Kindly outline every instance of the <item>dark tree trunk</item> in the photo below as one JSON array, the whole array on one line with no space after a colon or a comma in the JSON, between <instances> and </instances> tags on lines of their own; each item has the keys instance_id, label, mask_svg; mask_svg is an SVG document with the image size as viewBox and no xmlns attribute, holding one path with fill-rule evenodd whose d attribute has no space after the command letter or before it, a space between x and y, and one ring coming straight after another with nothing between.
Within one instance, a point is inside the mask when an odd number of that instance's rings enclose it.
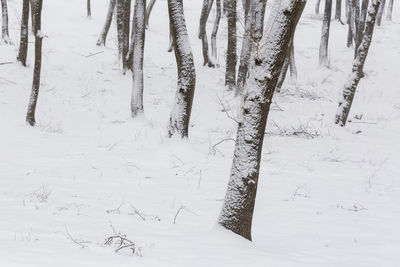
<instances>
[{"instance_id":1,"label":"dark tree trunk","mask_svg":"<svg viewBox=\"0 0 400 267\"><path fill-rule=\"evenodd\" d=\"M229 90L235 90L236 77L237 49L237 43L236 26L237 14L236 10L237 2L236 0L228 0L227 12L228 28L228 40L226 58L225 86L227 86Z\"/></svg>"},{"instance_id":2,"label":"dark tree trunk","mask_svg":"<svg viewBox=\"0 0 400 267\"><path fill-rule=\"evenodd\" d=\"M218 58L217 53L217 44L216 39L218 31L221 15L221 0L216 0L216 16L214 24L213 29L211 36L211 54L215 62L217 62Z\"/></svg>"},{"instance_id":3,"label":"dark tree trunk","mask_svg":"<svg viewBox=\"0 0 400 267\"><path fill-rule=\"evenodd\" d=\"M150 0L150 1L147 7L146 12L146 16L145 18L146 30L149 26L149 20L151 12L155 4L156 0Z\"/></svg>"},{"instance_id":4,"label":"dark tree trunk","mask_svg":"<svg viewBox=\"0 0 400 267\"><path fill-rule=\"evenodd\" d=\"M355 50L355 58L357 55L358 48L360 45L364 34L365 26L365 22L368 8L369 0L362 0L361 11L360 9L360 14L358 17L358 22L357 20L357 16L355 16L356 18L357 36Z\"/></svg>"},{"instance_id":5,"label":"dark tree trunk","mask_svg":"<svg viewBox=\"0 0 400 267\"><path fill-rule=\"evenodd\" d=\"M87 17L89 17L90 19L91 15L91 4L90 0L87 0Z\"/></svg>"},{"instance_id":6,"label":"dark tree trunk","mask_svg":"<svg viewBox=\"0 0 400 267\"><path fill-rule=\"evenodd\" d=\"M217 222L224 227L245 238L251 240L251 227L256 196L263 142L268 114L276 83L284 61L292 34L295 29L295 21L305 0L292 0L283 2L275 1L274 10L270 18L268 25L269 32L265 41L258 51L253 50L249 71L249 77L245 87L241 117L238 128L231 174L224 203Z\"/></svg>"},{"instance_id":7,"label":"dark tree trunk","mask_svg":"<svg viewBox=\"0 0 400 267\"><path fill-rule=\"evenodd\" d=\"M3 42L7 44L11 43L11 41L9 37L8 17L8 11L7 4L7 0L1 0L2 12L2 38Z\"/></svg>"},{"instance_id":8,"label":"dark tree trunk","mask_svg":"<svg viewBox=\"0 0 400 267\"><path fill-rule=\"evenodd\" d=\"M131 0L117 0L117 21L118 41L118 45L119 53L122 63L123 72L124 74L129 67L128 61L129 43L129 36L130 30L129 32L130 22L130 14Z\"/></svg>"},{"instance_id":9,"label":"dark tree trunk","mask_svg":"<svg viewBox=\"0 0 400 267\"><path fill-rule=\"evenodd\" d=\"M176 135L183 138L188 137L188 131L191 112L196 80L196 76L193 56L187 31L183 8L182 0L168 0L168 7L174 48L178 72L178 83L174 106L171 114L168 129L168 134L170 137Z\"/></svg>"},{"instance_id":10,"label":"dark tree trunk","mask_svg":"<svg viewBox=\"0 0 400 267\"><path fill-rule=\"evenodd\" d=\"M348 30L347 43L347 47L351 47L353 43L354 27L354 15L353 0L347 0L348 6L348 10L347 14L348 14L347 20L348 24Z\"/></svg>"},{"instance_id":11,"label":"dark tree trunk","mask_svg":"<svg viewBox=\"0 0 400 267\"><path fill-rule=\"evenodd\" d=\"M208 40L206 30L206 25L213 2L213 0L203 0L203 5L200 20L199 32L199 36L198 36L202 41L203 62L203 65L207 65L209 67L215 67L215 65L211 58L209 54L208 44Z\"/></svg>"},{"instance_id":12,"label":"dark tree trunk","mask_svg":"<svg viewBox=\"0 0 400 267\"><path fill-rule=\"evenodd\" d=\"M26 62L28 49L28 33L29 13L29 0L23 0L22 8L21 29L20 43L19 50L17 58L18 62L19 60L23 66L26 66Z\"/></svg>"},{"instance_id":13,"label":"dark tree trunk","mask_svg":"<svg viewBox=\"0 0 400 267\"><path fill-rule=\"evenodd\" d=\"M320 5L321 0L317 0L316 2L315 9L315 14L318 15L319 15L319 11Z\"/></svg>"},{"instance_id":14,"label":"dark tree trunk","mask_svg":"<svg viewBox=\"0 0 400 267\"><path fill-rule=\"evenodd\" d=\"M378 26L381 26L381 23L384 11L386 0L381 0L380 8L379 9L377 15L376 21Z\"/></svg>"},{"instance_id":15,"label":"dark tree trunk","mask_svg":"<svg viewBox=\"0 0 400 267\"><path fill-rule=\"evenodd\" d=\"M109 6L105 23L103 28L101 32L97 41L97 45L105 45L108 32L110 28L116 4L116 0L110 0Z\"/></svg>"},{"instance_id":16,"label":"dark tree trunk","mask_svg":"<svg viewBox=\"0 0 400 267\"><path fill-rule=\"evenodd\" d=\"M325 6L323 22L321 40L319 52L319 64L324 66L328 66L329 65L328 56L328 44L329 40L330 24L331 18L332 4L332 0L325 0Z\"/></svg>"},{"instance_id":17,"label":"dark tree trunk","mask_svg":"<svg viewBox=\"0 0 400 267\"><path fill-rule=\"evenodd\" d=\"M26 118L27 123L32 126L35 126L36 121L35 116L36 107L39 93L40 81L41 66L42 56L42 41L43 37L41 31L41 16L42 6L43 0L30 0L32 8L32 15L34 23L34 27L33 32L35 36L35 60L33 78L32 89L29 102Z\"/></svg>"},{"instance_id":18,"label":"dark tree trunk","mask_svg":"<svg viewBox=\"0 0 400 267\"><path fill-rule=\"evenodd\" d=\"M366 20L366 25L362 41L358 49L357 57L353 61L352 73L347 83L345 84L343 92L343 99L339 102L339 106L335 118L335 123L341 126L345 126L350 110L354 97L356 89L360 80L363 76L363 69L372 39L374 28L375 22L380 4L380 0L373 0L368 12Z\"/></svg>"},{"instance_id":19,"label":"dark tree trunk","mask_svg":"<svg viewBox=\"0 0 400 267\"><path fill-rule=\"evenodd\" d=\"M389 0L387 11L387 15L386 18L388 21L392 21L392 17L393 7L394 0Z\"/></svg>"},{"instance_id":20,"label":"dark tree trunk","mask_svg":"<svg viewBox=\"0 0 400 267\"><path fill-rule=\"evenodd\" d=\"M336 19L341 23L343 24L342 20L341 19L341 12L342 0L336 0L335 18Z\"/></svg>"},{"instance_id":21,"label":"dark tree trunk","mask_svg":"<svg viewBox=\"0 0 400 267\"><path fill-rule=\"evenodd\" d=\"M136 0L135 5L134 15L133 42L133 66L132 70L133 80L133 84L131 104L131 111L132 117L136 117L139 114L143 113L143 90L144 86L143 77L143 62L144 56L145 34L145 24L146 0Z\"/></svg>"},{"instance_id":22,"label":"dark tree trunk","mask_svg":"<svg viewBox=\"0 0 400 267\"><path fill-rule=\"evenodd\" d=\"M229 7L229 3L227 3L231 0L223 0L223 9L222 7L223 11L222 9L224 15L227 15L227 11Z\"/></svg>"}]
</instances>

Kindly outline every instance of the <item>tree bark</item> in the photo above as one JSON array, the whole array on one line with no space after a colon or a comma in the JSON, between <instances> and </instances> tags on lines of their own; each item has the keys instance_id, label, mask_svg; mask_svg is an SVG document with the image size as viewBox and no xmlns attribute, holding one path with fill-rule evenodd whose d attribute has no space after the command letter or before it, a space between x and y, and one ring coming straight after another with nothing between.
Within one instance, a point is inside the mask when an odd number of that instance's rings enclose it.
<instances>
[{"instance_id":1,"label":"tree bark","mask_svg":"<svg viewBox=\"0 0 400 267\"><path fill-rule=\"evenodd\" d=\"M341 19L341 12L342 0L336 0L335 18L336 19L341 23L343 24L342 20Z\"/></svg>"},{"instance_id":2,"label":"tree bark","mask_svg":"<svg viewBox=\"0 0 400 267\"><path fill-rule=\"evenodd\" d=\"M216 0L216 17L214 23L213 30L211 36L211 54L213 58L213 59L216 63L218 59L217 52L217 44L216 39L218 31L221 15L221 0Z\"/></svg>"},{"instance_id":3,"label":"tree bark","mask_svg":"<svg viewBox=\"0 0 400 267\"><path fill-rule=\"evenodd\" d=\"M117 14L117 23L118 39L118 43L119 55L121 59L122 63L123 72L124 74L129 67L128 61L129 43L129 36L130 30L129 32L130 22L130 14L131 0L117 0L117 8L116 6Z\"/></svg>"},{"instance_id":4,"label":"tree bark","mask_svg":"<svg viewBox=\"0 0 400 267\"><path fill-rule=\"evenodd\" d=\"M354 23L354 13L353 4L353 0L347 0L348 6L348 13L347 11L348 17L347 15L348 28L347 47L351 47L353 43Z\"/></svg>"},{"instance_id":5,"label":"tree bark","mask_svg":"<svg viewBox=\"0 0 400 267\"><path fill-rule=\"evenodd\" d=\"M315 9L315 14L318 15L319 15L319 9L321 0L317 0L316 2Z\"/></svg>"},{"instance_id":6,"label":"tree bark","mask_svg":"<svg viewBox=\"0 0 400 267\"><path fill-rule=\"evenodd\" d=\"M105 45L108 32L110 28L116 4L116 0L110 0L109 6L105 23L101 32L98 39L96 44L100 46L101 45Z\"/></svg>"},{"instance_id":7,"label":"tree bark","mask_svg":"<svg viewBox=\"0 0 400 267\"><path fill-rule=\"evenodd\" d=\"M32 8L32 15L34 23L34 27L33 32L35 36L35 62L34 67L32 88L26 118L27 123L32 126L35 126L36 121L35 116L36 107L39 93L40 81L41 66L42 56L42 42L43 36L41 32L41 16L42 6L43 0L30 0Z\"/></svg>"},{"instance_id":8,"label":"tree bark","mask_svg":"<svg viewBox=\"0 0 400 267\"><path fill-rule=\"evenodd\" d=\"M380 8L379 9L377 15L376 21L378 26L381 26L381 23L384 11L386 0L381 0Z\"/></svg>"},{"instance_id":9,"label":"tree bark","mask_svg":"<svg viewBox=\"0 0 400 267\"><path fill-rule=\"evenodd\" d=\"M203 0L203 5L200 20L199 32L199 36L198 36L202 41L203 64L203 65L207 65L209 67L215 67L215 65L211 58L209 54L208 44L208 40L206 30L206 25L209 15L213 1L214 0Z\"/></svg>"},{"instance_id":10,"label":"tree bark","mask_svg":"<svg viewBox=\"0 0 400 267\"><path fill-rule=\"evenodd\" d=\"M146 9L146 18L145 16L146 30L149 26L149 20L151 12L155 4L156 0L150 0L150 1Z\"/></svg>"},{"instance_id":11,"label":"tree bark","mask_svg":"<svg viewBox=\"0 0 400 267\"><path fill-rule=\"evenodd\" d=\"M21 29L20 43L19 50L17 58L18 62L19 60L23 66L26 66L26 62L28 49L28 33L29 13L29 0L23 0L22 8Z\"/></svg>"},{"instance_id":12,"label":"tree bark","mask_svg":"<svg viewBox=\"0 0 400 267\"><path fill-rule=\"evenodd\" d=\"M358 49L357 56L353 62L352 72L347 83L345 84L343 92L343 98L339 102L339 106L335 118L335 123L341 126L345 126L350 110L354 97L356 89L360 80L363 76L363 69L372 39L375 23L378 11L381 1L379 0L373 0L368 12L366 20L366 25L362 41Z\"/></svg>"},{"instance_id":13,"label":"tree bark","mask_svg":"<svg viewBox=\"0 0 400 267\"><path fill-rule=\"evenodd\" d=\"M168 0L168 7L174 48L178 72L178 83L174 106L171 114L168 129L168 134L170 137L176 135L184 138L188 137L188 131L191 112L196 80L196 76L193 56L187 31L183 8L182 0Z\"/></svg>"},{"instance_id":14,"label":"tree bark","mask_svg":"<svg viewBox=\"0 0 400 267\"><path fill-rule=\"evenodd\" d=\"M90 0L87 0L87 17L89 17L90 19L91 15L91 4Z\"/></svg>"},{"instance_id":15,"label":"tree bark","mask_svg":"<svg viewBox=\"0 0 400 267\"><path fill-rule=\"evenodd\" d=\"M330 24L331 18L332 4L332 0L325 0L325 6L323 22L321 40L319 52L319 64L327 67L329 65L328 56L328 44L329 40Z\"/></svg>"},{"instance_id":16,"label":"tree bark","mask_svg":"<svg viewBox=\"0 0 400 267\"><path fill-rule=\"evenodd\" d=\"M257 189L263 141L265 132L266 123L272 98L278 77L284 61L292 34L295 29L295 21L300 11L300 7L304 0L293 0L281 2L275 1L275 5L269 20L267 38L257 49L253 49L249 71L249 76L243 97L243 104L237 134L231 174L224 203L217 222L224 227L245 238L251 240L251 227Z\"/></svg>"},{"instance_id":17,"label":"tree bark","mask_svg":"<svg viewBox=\"0 0 400 267\"><path fill-rule=\"evenodd\" d=\"M389 0L387 11L387 15L386 18L388 21L392 21L392 16L393 8L394 0Z\"/></svg>"},{"instance_id":18,"label":"tree bark","mask_svg":"<svg viewBox=\"0 0 400 267\"><path fill-rule=\"evenodd\" d=\"M228 90L235 90L236 78L237 48L236 22L237 18L237 0L228 0L227 5L228 3L227 9L228 31L226 61L225 84L228 88Z\"/></svg>"},{"instance_id":19,"label":"tree bark","mask_svg":"<svg viewBox=\"0 0 400 267\"><path fill-rule=\"evenodd\" d=\"M8 16L7 0L1 0L2 12L2 38L3 42L7 44L11 43L11 41L9 35Z\"/></svg>"},{"instance_id":20,"label":"tree bark","mask_svg":"<svg viewBox=\"0 0 400 267\"><path fill-rule=\"evenodd\" d=\"M143 77L143 62L144 56L145 34L145 27L146 5L146 0L136 0L135 4L134 17L134 26L133 33L134 31L133 44L134 42L133 51L133 69L132 67L133 84L131 104L131 111L132 117L135 117L143 112L143 90L144 86Z\"/></svg>"}]
</instances>

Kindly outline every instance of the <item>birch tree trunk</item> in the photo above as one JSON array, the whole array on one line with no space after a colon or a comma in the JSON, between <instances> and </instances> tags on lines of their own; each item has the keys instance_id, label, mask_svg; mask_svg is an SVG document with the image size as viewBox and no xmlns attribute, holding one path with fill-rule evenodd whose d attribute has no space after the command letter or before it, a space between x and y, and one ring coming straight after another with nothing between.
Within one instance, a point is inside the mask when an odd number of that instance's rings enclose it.
<instances>
[{"instance_id":1,"label":"birch tree trunk","mask_svg":"<svg viewBox=\"0 0 400 267\"><path fill-rule=\"evenodd\" d=\"M347 83L345 85L343 91L343 98L339 102L339 106L335 118L335 123L341 126L345 126L350 110L358 84L360 80L363 76L363 69L372 39L375 23L379 7L381 3L381 0L373 0L368 12L366 20L366 25L362 41L358 49L357 57L354 59L353 63L352 72Z\"/></svg>"},{"instance_id":2,"label":"birch tree trunk","mask_svg":"<svg viewBox=\"0 0 400 267\"><path fill-rule=\"evenodd\" d=\"M225 84L228 88L228 90L235 90L236 78L236 74L237 52L237 40L236 29L237 11L236 13L237 7L237 0L227 0L227 9L228 31L226 61Z\"/></svg>"},{"instance_id":3,"label":"birch tree trunk","mask_svg":"<svg viewBox=\"0 0 400 267\"><path fill-rule=\"evenodd\" d=\"M284 61L292 34L295 29L295 21L304 0L291 0L289 1L276 1L268 24L268 33L265 34L266 38L263 43L253 49L249 71L249 77L245 87L241 117L238 128L230 179L221 212L217 222L224 227L245 238L251 240L251 227L257 189L262 148L268 114L276 83Z\"/></svg>"},{"instance_id":4,"label":"birch tree trunk","mask_svg":"<svg viewBox=\"0 0 400 267\"><path fill-rule=\"evenodd\" d=\"M217 44L216 39L218 31L221 15L221 0L216 0L216 17L214 23L213 30L211 36L211 54L213 58L214 62L216 62L218 61L217 50Z\"/></svg>"},{"instance_id":5,"label":"birch tree trunk","mask_svg":"<svg viewBox=\"0 0 400 267\"><path fill-rule=\"evenodd\" d=\"M199 36L198 36L202 41L203 64L203 65L207 65L209 67L215 67L215 65L211 58L209 54L208 44L208 40L206 30L206 25L209 15L213 1L214 0L203 0L203 5L200 20L199 32Z\"/></svg>"},{"instance_id":6,"label":"birch tree trunk","mask_svg":"<svg viewBox=\"0 0 400 267\"><path fill-rule=\"evenodd\" d=\"M174 105L171 114L168 129L168 134L170 137L176 135L183 138L188 137L188 131L191 112L196 80L196 76L193 56L185 22L182 0L168 0L168 6L174 50L177 64L178 74L178 82Z\"/></svg>"},{"instance_id":7,"label":"birch tree trunk","mask_svg":"<svg viewBox=\"0 0 400 267\"><path fill-rule=\"evenodd\" d=\"M7 0L1 0L2 12L2 38L3 42L7 44L11 43L11 41L9 35L8 16Z\"/></svg>"},{"instance_id":8,"label":"birch tree trunk","mask_svg":"<svg viewBox=\"0 0 400 267\"><path fill-rule=\"evenodd\" d=\"M392 21L392 16L393 8L394 0L389 0L387 11L387 15L386 18L388 21Z\"/></svg>"},{"instance_id":9,"label":"birch tree trunk","mask_svg":"<svg viewBox=\"0 0 400 267\"><path fill-rule=\"evenodd\" d=\"M91 4L90 0L87 0L87 17L89 17L90 19L91 15Z\"/></svg>"},{"instance_id":10,"label":"birch tree trunk","mask_svg":"<svg viewBox=\"0 0 400 267\"><path fill-rule=\"evenodd\" d=\"M319 52L319 64L327 67L329 65L328 58L328 44L329 40L330 24L331 18L332 4L332 0L325 0L325 6L323 22L321 40Z\"/></svg>"},{"instance_id":11,"label":"birch tree trunk","mask_svg":"<svg viewBox=\"0 0 400 267\"><path fill-rule=\"evenodd\" d=\"M146 12L146 16L145 18L146 30L149 26L149 20L151 12L155 4L156 0L150 0L150 1L147 7Z\"/></svg>"},{"instance_id":12,"label":"birch tree trunk","mask_svg":"<svg viewBox=\"0 0 400 267\"><path fill-rule=\"evenodd\" d=\"M381 26L381 23L384 11L386 0L381 0L380 8L379 9L377 15L376 21L378 26Z\"/></svg>"},{"instance_id":13,"label":"birch tree trunk","mask_svg":"<svg viewBox=\"0 0 400 267\"><path fill-rule=\"evenodd\" d=\"M128 61L129 41L129 36L130 30L129 32L130 22L130 14L131 0L117 0L117 8L116 6L117 14L117 23L118 39L118 43L119 55L121 59L122 63L123 72L124 74L129 67Z\"/></svg>"},{"instance_id":14,"label":"birch tree trunk","mask_svg":"<svg viewBox=\"0 0 400 267\"><path fill-rule=\"evenodd\" d=\"M42 6L43 0L30 0L32 8L32 16L34 23L34 27L33 32L35 36L35 62L34 67L32 88L26 118L27 123L31 126L35 126L36 121L35 116L36 107L39 93L40 81L41 68L42 56L42 42L43 36L41 32L41 16Z\"/></svg>"},{"instance_id":15,"label":"birch tree trunk","mask_svg":"<svg viewBox=\"0 0 400 267\"><path fill-rule=\"evenodd\" d=\"M101 45L105 45L108 32L110 28L116 4L116 0L110 0L109 6L105 23L101 32L98 39L96 44L100 46Z\"/></svg>"},{"instance_id":16,"label":"birch tree trunk","mask_svg":"<svg viewBox=\"0 0 400 267\"><path fill-rule=\"evenodd\" d=\"M145 24L146 0L136 0L135 5L134 15L133 42L133 69L132 67L133 82L131 106L132 117L136 117L139 114L143 113L143 90L144 86L143 77L143 62L144 56L145 34Z\"/></svg>"},{"instance_id":17,"label":"birch tree trunk","mask_svg":"<svg viewBox=\"0 0 400 267\"><path fill-rule=\"evenodd\" d=\"M19 52L18 53L17 60L20 61L23 66L26 66L26 62L28 49L28 33L29 13L29 0L23 0L22 9L21 27Z\"/></svg>"}]
</instances>

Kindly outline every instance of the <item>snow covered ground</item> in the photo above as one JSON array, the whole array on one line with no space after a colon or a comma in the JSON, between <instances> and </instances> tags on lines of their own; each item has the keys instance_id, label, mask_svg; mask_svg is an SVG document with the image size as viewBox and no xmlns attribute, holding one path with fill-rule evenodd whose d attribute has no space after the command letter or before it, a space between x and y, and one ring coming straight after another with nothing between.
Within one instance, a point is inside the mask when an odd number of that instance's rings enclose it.
<instances>
[{"instance_id":1,"label":"snow covered ground","mask_svg":"<svg viewBox=\"0 0 400 267\"><path fill-rule=\"evenodd\" d=\"M338 128L332 123L342 87L351 68L352 50L346 47L347 27L333 20L330 44L331 69L318 68L318 51L322 19L313 15L314 1L309 1L299 25L295 40L296 57L299 76L297 84L288 82L275 98L267 129L253 228L254 242L249 242L215 226L229 176L235 133L235 124L224 111L221 102L232 116L236 115L238 99L224 89L224 56L227 24L222 20L218 39L220 68L212 69L202 66L201 43L196 37L202 1L185 1L185 13L196 63L197 81L189 140L166 139L166 128L175 93L176 71L174 55L166 52L168 44L168 18L166 0L158 0L154 8L146 38L145 71L145 117L134 121L130 117L131 75L122 75L117 57L115 23L110 32L106 48L95 46L106 13L108 0L92 1L92 19L86 19L85 0L44 1L43 17L44 47L42 80L37 112L38 127L32 128L25 125L25 115L32 81L33 43L29 46L29 68L24 68L17 63L0 66L0 266L297 266L397 266L400 259L400 214L398 206L400 199L400 141L400 77L398 73L400 57L400 10L395 2L394 22L377 27L365 70L366 74L358 89L350 117L358 116L345 128ZM0 45L0 62L14 61L18 47L21 0L9 0L10 34L15 46ZM115 234L123 234L137 246L135 256L129 248L115 253L116 245L104 245L105 239ZM213 12L208 23L211 29L214 18Z\"/></svg>"}]
</instances>

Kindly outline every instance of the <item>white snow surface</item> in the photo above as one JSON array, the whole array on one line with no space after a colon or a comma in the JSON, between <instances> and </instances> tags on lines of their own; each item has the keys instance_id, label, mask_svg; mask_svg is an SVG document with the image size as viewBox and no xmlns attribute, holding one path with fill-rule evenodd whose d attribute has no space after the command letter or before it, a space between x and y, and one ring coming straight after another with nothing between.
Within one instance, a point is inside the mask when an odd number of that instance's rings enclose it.
<instances>
[{"instance_id":1,"label":"white snow surface","mask_svg":"<svg viewBox=\"0 0 400 267\"><path fill-rule=\"evenodd\" d=\"M169 38L167 1L158 0L154 6L146 36L145 59L144 118L130 119L131 74L121 75L116 43L115 22L111 28L106 47L96 47L96 40L104 22L108 4L107 0L92 1L92 19L86 18L86 0L44 1L42 27L47 36L43 41L43 59L41 85L37 110L37 128L26 126L25 117L31 87L34 59L32 33L30 37L28 67L24 68L17 63L0 65L0 266L261 266L385 266L399 266L400 258L400 167L400 97L398 67L400 59L400 8L395 4L392 22L383 21L376 29L365 67L365 76L358 87L350 116L353 120L344 129L334 125L333 120L344 84L351 71L353 50L346 47L347 27L333 20L329 47L330 69L318 67L318 54L322 17L313 15L315 1L309 1L298 26L295 41L295 51L299 74L297 83L287 81L280 94L275 96L265 138L253 227L253 243L215 226L229 178L234 143L228 140L213 148L222 139L235 138L236 126L223 110L219 100L223 102L230 116L236 116L239 100L224 89L224 58L226 42L226 21L222 18L218 38L220 69L211 69L202 66L201 41L196 38L202 1L184 1L186 21L196 65L197 77L189 140L166 139L166 130L176 90L176 67L174 55L166 52ZM15 61L19 40L21 0L9 0L10 36L14 45L0 44L0 62ZM141 250L135 255L128 249L115 253L116 245L104 245L104 240L115 232L123 234ZM207 26L211 29L215 15L213 10Z\"/></svg>"}]
</instances>

